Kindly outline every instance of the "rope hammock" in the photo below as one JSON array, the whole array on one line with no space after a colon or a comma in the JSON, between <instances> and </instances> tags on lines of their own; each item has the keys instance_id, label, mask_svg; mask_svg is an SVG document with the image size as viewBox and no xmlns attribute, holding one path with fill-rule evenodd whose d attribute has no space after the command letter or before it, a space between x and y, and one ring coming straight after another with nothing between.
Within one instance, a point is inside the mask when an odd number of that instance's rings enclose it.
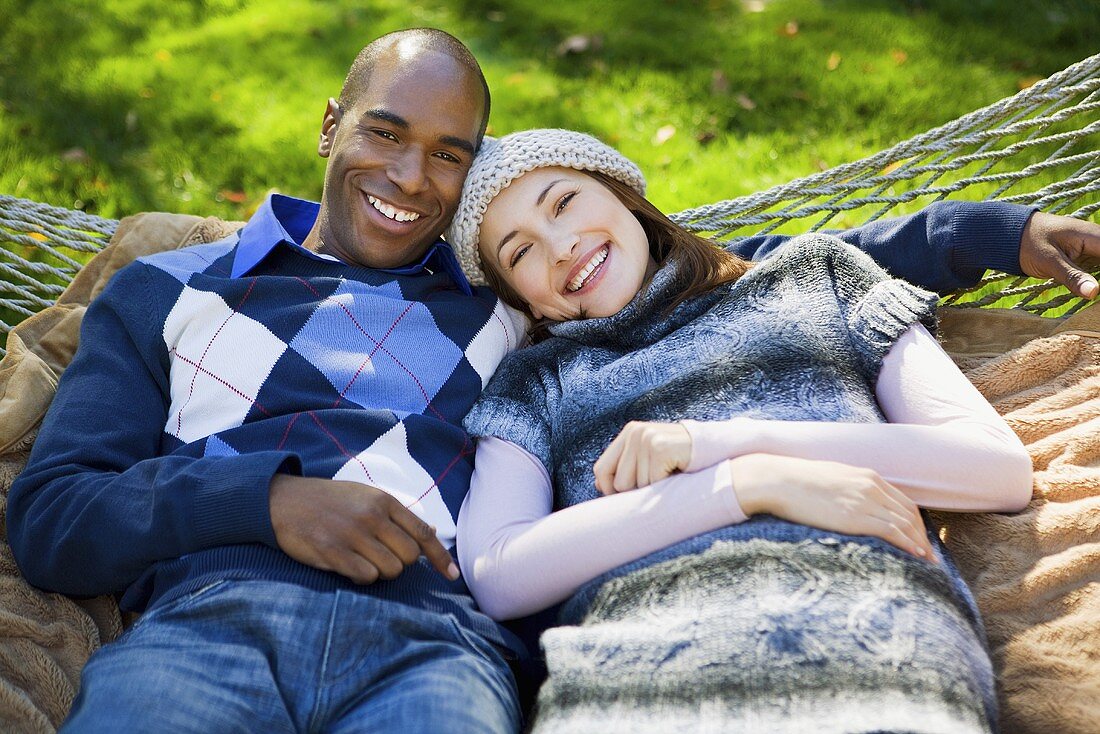
<instances>
[{"instance_id":1,"label":"rope hammock","mask_svg":"<svg viewBox=\"0 0 1100 734\"><path fill-rule=\"evenodd\" d=\"M865 158L747 196L698 207L671 215L674 220L693 231L719 240L772 231L789 222L801 222L801 231L821 229L842 214L851 221L871 221L907 204L915 208L965 190L967 199L990 199L1034 205L1046 211L1084 218L1100 209L1100 53L1082 61L1007 98ZM105 247L118 221L5 195L0 197L0 339L20 320L52 304L89 255ZM962 306L1012 307L1048 316L1069 314L1087 305L1056 284L991 272L976 288L949 296L944 303Z\"/></svg>"}]
</instances>

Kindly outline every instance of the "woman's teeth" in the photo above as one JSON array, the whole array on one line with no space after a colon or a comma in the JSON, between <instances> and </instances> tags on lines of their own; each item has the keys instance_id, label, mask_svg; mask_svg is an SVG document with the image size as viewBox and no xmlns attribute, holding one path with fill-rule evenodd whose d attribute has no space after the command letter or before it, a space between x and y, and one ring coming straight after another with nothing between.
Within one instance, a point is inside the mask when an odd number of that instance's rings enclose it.
<instances>
[{"instance_id":1,"label":"woman's teeth","mask_svg":"<svg viewBox=\"0 0 1100 734\"><path fill-rule=\"evenodd\" d=\"M396 208L368 194L368 200L373 207L388 218L401 222L409 222L417 220L421 214L406 211Z\"/></svg>"},{"instance_id":2,"label":"woman's teeth","mask_svg":"<svg viewBox=\"0 0 1100 734\"><path fill-rule=\"evenodd\" d=\"M600 249L567 286L567 290L574 292L580 289L584 284L587 279L593 272L606 258L608 254L608 249L606 246Z\"/></svg>"}]
</instances>

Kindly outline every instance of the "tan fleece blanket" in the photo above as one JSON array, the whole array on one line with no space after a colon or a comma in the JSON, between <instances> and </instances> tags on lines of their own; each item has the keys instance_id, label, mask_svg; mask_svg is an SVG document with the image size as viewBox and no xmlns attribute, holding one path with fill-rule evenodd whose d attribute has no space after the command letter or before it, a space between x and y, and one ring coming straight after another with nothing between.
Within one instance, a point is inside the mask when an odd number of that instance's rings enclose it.
<instances>
[{"instance_id":1,"label":"tan fleece blanket","mask_svg":"<svg viewBox=\"0 0 1100 734\"><path fill-rule=\"evenodd\" d=\"M1100 732L1100 449L1100 309L1091 309L1062 322L1011 312L941 309L941 330L946 349L1025 441L1036 467L1035 496L1027 510L1016 515L941 515L946 539L975 594L985 619L997 672L1004 732L1079 734ZM75 351L83 308L120 266L143 254L221 238L240 224L178 215L149 214L123 219L110 246L83 269L55 306L19 325L8 338L8 355L0 364L0 520L11 481L22 468L39 422L51 400L57 379ZM97 647L119 635L123 623L111 597L79 601L33 589L20 576L0 528L0 732L55 732L74 698L82 666Z\"/></svg>"}]
</instances>

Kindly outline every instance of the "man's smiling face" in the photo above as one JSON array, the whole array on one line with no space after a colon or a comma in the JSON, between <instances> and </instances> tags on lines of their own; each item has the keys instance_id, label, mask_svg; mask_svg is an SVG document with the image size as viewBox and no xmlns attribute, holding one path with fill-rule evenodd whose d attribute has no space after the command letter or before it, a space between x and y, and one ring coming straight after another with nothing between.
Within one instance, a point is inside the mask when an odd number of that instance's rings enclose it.
<instances>
[{"instance_id":1,"label":"man's smiling face","mask_svg":"<svg viewBox=\"0 0 1100 734\"><path fill-rule=\"evenodd\" d=\"M321 211L315 231L321 241L308 241L306 245L351 264L376 268L396 267L418 260L448 224L458 204L462 186L474 155L485 112L484 92L475 73L447 54L399 43L379 57L371 71L367 85L346 110L330 99L321 134L319 153L328 159Z\"/></svg>"}]
</instances>

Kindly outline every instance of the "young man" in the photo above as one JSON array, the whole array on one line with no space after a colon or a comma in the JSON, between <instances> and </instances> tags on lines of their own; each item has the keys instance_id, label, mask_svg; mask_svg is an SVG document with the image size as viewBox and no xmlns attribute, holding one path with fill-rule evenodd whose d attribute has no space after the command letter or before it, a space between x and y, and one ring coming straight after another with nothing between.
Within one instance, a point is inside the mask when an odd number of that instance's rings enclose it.
<instances>
[{"instance_id":1,"label":"young man","mask_svg":"<svg viewBox=\"0 0 1100 734\"><path fill-rule=\"evenodd\" d=\"M486 288L471 289L448 246L437 239L457 207L461 185L486 127L490 98L479 68L465 46L438 30L412 30L381 37L357 56L338 101L328 100L318 150L328 161L321 204L276 196L263 205L239 234L219 242L146 258L121 271L86 313L79 352L65 373L26 470L9 493L9 539L25 577L42 588L73 595L120 594L123 608L144 613L122 637L92 655L66 729L72 731L299 731L504 732L519 729L520 713L506 659L523 647L475 608L452 560L455 519L469 485L473 449L460 421L505 353L519 344L522 327ZM1015 268L1022 232L1044 222L1018 206L945 204L913 217L853 231L852 238L900 275L919 276L928 287L952 288L987 265ZM1026 253L1047 253L1066 270L1060 250L1076 246L1061 223L1049 234L1023 236ZM745 242L746 252L778 243L766 238ZM972 251L973 235L992 245L989 253Z\"/></svg>"}]
</instances>

